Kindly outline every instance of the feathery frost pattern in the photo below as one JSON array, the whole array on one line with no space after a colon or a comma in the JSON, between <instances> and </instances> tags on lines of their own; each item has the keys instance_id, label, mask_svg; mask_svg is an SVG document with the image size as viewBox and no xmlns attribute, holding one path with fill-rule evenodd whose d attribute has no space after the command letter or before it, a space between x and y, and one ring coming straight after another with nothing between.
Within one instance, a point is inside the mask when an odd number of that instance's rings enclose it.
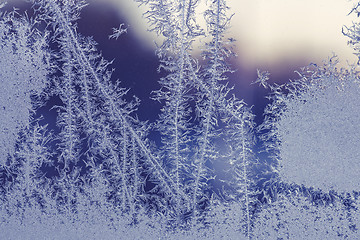
<instances>
[{"instance_id":1,"label":"feathery frost pattern","mask_svg":"<svg viewBox=\"0 0 360 240\"><path fill-rule=\"evenodd\" d=\"M19 16L15 13L2 13L0 25L0 42L1 65L7 67L1 67L0 72L0 97L0 112L2 117L0 121L1 128L0 141L0 164L5 164L8 156L15 153L14 146L16 142L18 132L29 124L29 115L33 110L31 97L41 97L42 92L47 84L47 74L50 68L49 59L49 54L45 51L47 38L46 34L42 34L34 27L35 23L28 21L25 16Z\"/></svg>"},{"instance_id":2,"label":"feathery frost pattern","mask_svg":"<svg viewBox=\"0 0 360 240\"><path fill-rule=\"evenodd\" d=\"M152 99L163 104L156 122L143 121L136 115L141 99L128 100L128 90L112 77L112 63L103 58L92 36L82 36L77 30L77 22L88 3L84 0L31 0L32 14L21 13L16 10L6 11L10 3L0 4L0 112L2 117L0 121L0 239L347 239L356 239L359 234L359 147L360 112L357 105L360 96L359 77L356 66L337 70L337 58L332 56L322 67L311 65L299 71L299 79L282 85L270 84L271 73L258 70L258 79L254 82L270 91L263 123L256 127L251 107L234 95L227 77L234 72L228 60L236 55L232 49L235 40L227 37L232 16L225 0L206 0L205 27L199 25L198 8L201 0L134 0L148 9L144 16L150 23L150 30L163 37L156 50L159 63L158 71L164 76L159 79L160 89L153 91ZM351 27L344 27L343 33L350 38L349 43L359 55L359 27L356 23ZM41 116L42 108L54 99L58 101L51 109L56 110L56 127L52 127L46 116ZM132 28L120 22L109 37L111 41L121 41ZM194 53L194 40L203 42L201 62ZM159 143L152 142L149 133L161 135ZM355 5L352 12L358 13L359 5Z\"/></svg>"}]
</instances>

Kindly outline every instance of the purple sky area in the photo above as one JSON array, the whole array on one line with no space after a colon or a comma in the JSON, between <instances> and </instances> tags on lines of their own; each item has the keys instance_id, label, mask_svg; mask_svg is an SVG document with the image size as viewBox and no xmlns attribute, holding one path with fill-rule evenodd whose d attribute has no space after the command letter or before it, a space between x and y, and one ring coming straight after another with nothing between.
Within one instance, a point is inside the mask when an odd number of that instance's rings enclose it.
<instances>
[{"instance_id":1,"label":"purple sky area","mask_svg":"<svg viewBox=\"0 0 360 240\"><path fill-rule=\"evenodd\" d=\"M114 64L111 66L116 69L113 76L114 79L119 79L123 87L130 88L129 97L135 95L142 100L142 104L139 109L139 117L143 120L155 121L160 108L160 104L150 99L151 91L159 89L158 81L161 76L156 70L159 64L154 52L154 48L148 47L152 45L144 43L144 39L139 39L139 34L130 23L131 20L129 15L122 17L115 5L108 3L111 0L98 0L96 1L89 1L92 3L83 9L78 25L79 32L85 36L93 36L95 40L99 43L98 48L102 53L104 58L108 60L114 59ZM308 64L313 61L303 55L291 55L276 58L273 62L269 60L265 61L259 61L258 65L254 64L254 59L247 58L245 41L237 39L236 49L238 57L229 60L233 68L237 71L229 76L230 86L234 86L234 92L239 98L243 98L249 106L253 106L253 110L257 117L257 123L261 122L263 109L267 103L265 97L267 93L263 88L251 83L256 80L256 69L267 70L271 72L271 78L270 82L285 82L291 79L297 79L297 74L293 72ZM123 35L117 40L111 39L110 41L108 37L112 32L112 27L118 27L120 23L125 23L125 25L130 25L128 33ZM24 4L23 1L17 0L9 1L9 6L13 5L18 7ZM253 10L255 13L264 15L259 8L254 5ZM235 9L231 9L239 15L245 12ZM259 58L259 53L255 53L255 58ZM309 52L302 53L310 55L315 53ZM313 62L320 62L317 58ZM235 21L233 28L237 26ZM244 39L251 38L244 36ZM322 12L320 8L318 12Z\"/></svg>"}]
</instances>

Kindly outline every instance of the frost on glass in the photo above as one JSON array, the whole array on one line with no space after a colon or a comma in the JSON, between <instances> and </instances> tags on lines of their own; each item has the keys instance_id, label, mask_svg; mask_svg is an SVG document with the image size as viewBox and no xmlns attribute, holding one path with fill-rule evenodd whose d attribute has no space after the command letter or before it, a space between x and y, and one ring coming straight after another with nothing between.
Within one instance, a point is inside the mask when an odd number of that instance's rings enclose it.
<instances>
[{"instance_id":1,"label":"frost on glass","mask_svg":"<svg viewBox=\"0 0 360 240\"><path fill-rule=\"evenodd\" d=\"M48 55L44 49L46 46L46 40L47 36L42 35L34 26L34 24L30 22L24 17L16 17L17 13L2 13L0 16L0 62L1 66L0 71L0 113L1 117L0 124L0 164L4 164L9 156L15 152L14 146L17 138L18 132L24 127L28 126L29 114L33 109L31 96L39 95L45 87L47 83L47 75L49 67L48 59Z\"/></svg>"},{"instance_id":2,"label":"frost on glass","mask_svg":"<svg viewBox=\"0 0 360 240\"><path fill-rule=\"evenodd\" d=\"M112 75L112 63L102 57L93 38L79 34L76 24L88 2L65 0L31 0L33 15L9 11L0 15L0 154L0 239L326 239L357 239L360 218L358 186L359 130L359 79L356 67L337 69L337 58L332 58L322 66L312 65L299 71L299 79L283 85L269 84L270 73L258 71L259 78L254 82L270 90L270 103L265 110L265 121L256 128L251 108L244 101L234 96L227 77L233 72L228 59L234 56L232 38L227 38L231 16L225 0L206 1L205 28L199 25L198 0L135 0L147 7L146 17L153 31L162 36L161 41L156 44L161 76L159 80L160 89L153 91L152 99L160 102L162 107L158 119L153 122L144 121L136 114L141 101L137 98L129 98L128 93ZM131 29L120 22L109 37L109 41L121 41ZM357 51L358 26L343 29ZM56 112L56 126L41 114L44 106L51 107L51 111ZM193 42L199 40L202 44L201 62L193 52ZM159 143L151 141L150 133L161 136Z\"/></svg>"},{"instance_id":3,"label":"frost on glass","mask_svg":"<svg viewBox=\"0 0 360 240\"><path fill-rule=\"evenodd\" d=\"M2 15L3 43L4 58L9 57L8 61L19 66L9 67L2 63L3 78L14 76L11 80L4 81L6 91L2 110L8 114L12 113L9 108L14 104L13 114L23 114L19 117L10 116L16 120L3 119L8 126L2 127L4 140L2 168L1 230L3 238L12 239L22 236L33 238L85 239L89 238L114 239L119 235L127 239L156 238L163 236L198 238L207 236L206 226L217 223L206 215L210 209L222 209L220 200L210 208L215 195L209 184L217 178L212 163L224 161L229 177L221 180L229 187L222 189L227 201L236 202L242 217L239 223L234 220L234 231L249 238L251 234L251 224L254 181L251 177L253 134L253 116L244 101L230 95L226 74L232 72L225 59L233 55L230 46L232 41L226 40L223 35L229 24L226 3L221 0L209 2L205 17L208 29L201 29L197 24L195 9L198 5L198 1L138 1L148 5L150 9L146 16L153 26L152 30L164 36L164 41L158 45L157 53L160 63L159 70L166 73L160 80L161 89L154 92L154 100L160 101L163 105L158 121L152 124L139 120L135 112L140 103L139 99L126 100L127 89L122 88L112 77L111 63L104 59L96 48L97 43L90 37L85 37L78 33L76 25L86 1L61 1L33 0L34 16L30 19L14 12ZM38 116L39 107L46 104L48 98L58 98L57 105L51 107L57 111L56 128L51 130L43 123L47 120ZM206 38L203 67L192 55L191 43L199 37ZM149 131L158 131L162 137L162 142L158 147L147 138ZM109 38L120 41L127 29L120 25ZM5 135L11 123L15 124L9 133L12 139ZM154 185L151 189L145 189L148 184ZM25 100L27 105L19 104ZM57 234L50 236L56 229ZM8 99L14 96L17 100Z\"/></svg>"},{"instance_id":4,"label":"frost on glass","mask_svg":"<svg viewBox=\"0 0 360 240\"><path fill-rule=\"evenodd\" d=\"M336 68L336 58L332 58L322 67L310 67L300 75L300 79L274 90L272 97L274 102L266 108L268 121L272 128L270 133L276 145L274 148L277 152L279 175L284 181L321 189L325 191L349 192L359 190L359 181L360 151L358 147L360 140L359 130L360 124L360 111L358 104L360 97L360 83L355 69L346 70Z\"/></svg>"},{"instance_id":5,"label":"frost on glass","mask_svg":"<svg viewBox=\"0 0 360 240\"><path fill-rule=\"evenodd\" d=\"M286 194L281 194L275 202L263 208L255 220L255 239L316 239L357 239L359 234L355 227L357 223L356 220L360 215L355 209L345 205L344 202L339 201L335 203L330 204L318 202L316 203L312 202L306 197L300 193L292 192L293 196Z\"/></svg>"}]
</instances>

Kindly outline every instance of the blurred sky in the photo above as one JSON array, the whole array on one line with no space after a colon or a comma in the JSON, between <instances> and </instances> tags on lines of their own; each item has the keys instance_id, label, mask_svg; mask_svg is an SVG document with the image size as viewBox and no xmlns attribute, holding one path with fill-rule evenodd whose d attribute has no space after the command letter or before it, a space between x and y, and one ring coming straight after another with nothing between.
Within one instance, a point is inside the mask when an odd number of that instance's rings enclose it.
<instances>
[{"instance_id":1,"label":"blurred sky","mask_svg":"<svg viewBox=\"0 0 360 240\"><path fill-rule=\"evenodd\" d=\"M227 2L230 8L229 13L234 13L231 23L231 27L228 31L228 36L236 39L235 49L238 57L232 60L232 68L238 70L230 78L230 85L235 86L235 92L240 98L244 98L247 103L254 108L254 112L258 117L258 122L261 122L263 109L267 103L263 97L268 93L263 89L250 83L256 80L256 69L267 70L271 73L271 82L284 82L295 79L299 76L293 72L312 63L320 64L334 53L339 57L341 66L346 66L348 62L353 63L357 61L352 49L347 43L348 39L342 33L343 25L350 26L356 18L355 14L348 15L354 5L354 1L344 0L228 0ZM156 35L147 31L148 27L147 21L141 16L146 10L146 6L140 6L132 0L91 0L94 5L110 8L115 13L128 25L128 33L136 39L144 51L154 51L155 47L154 41L160 41ZM205 28L202 15L206 8L206 0L202 0L198 9L199 21ZM201 49L198 44L194 49ZM149 78L145 81L155 81Z\"/></svg>"},{"instance_id":2,"label":"blurred sky","mask_svg":"<svg viewBox=\"0 0 360 240\"><path fill-rule=\"evenodd\" d=\"M356 20L355 14L347 16L353 7L354 1L344 0L227 0L230 9L229 14L234 13L231 23L231 27L228 31L228 36L237 39L235 48L238 57L231 60L232 68L237 71L229 77L230 84L239 98L243 98L253 109L259 124L262 120L262 112L267 103L264 97L267 93L265 89L250 83L256 80L256 69L267 70L271 73L271 82L284 82L299 77L294 71L311 63L321 64L322 60L331 56L333 52L338 55L342 66L346 66L346 62L354 63L358 60L352 53L352 48L347 45L348 38L343 36L341 30L344 25L351 26L352 21ZM91 4L83 9L78 24L78 31L85 36L93 36L99 44L98 48L106 59L110 60L114 59L114 78L119 79L124 87L131 88L130 93L139 97L143 102L140 112L142 119L155 120L160 106L157 102L148 100L151 95L151 91L159 89L158 81L161 76L156 70L159 63L154 51L155 47L154 41L160 41L156 35L147 31L149 25L142 15L146 10L145 6L140 7L132 0L87 0ZM116 40L107 39L112 27L118 27L123 22L128 28L128 33ZM198 10L199 22L205 27L202 15L206 8L206 0L202 0ZM17 2L19 6L24 4L24 0L9 0L9 8ZM194 47L199 51L201 43Z\"/></svg>"},{"instance_id":3,"label":"blurred sky","mask_svg":"<svg viewBox=\"0 0 360 240\"><path fill-rule=\"evenodd\" d=\"M250 67L256 66L271 67L284 64L284 62L304 62L311 61L320 63L334 52L338 55L344 65L348 59L351 63L356 60L352 53L352 49L347 46L347 38L343 36L341 30L343 25L350 26L355 14L347 16L355 2L347 0L227 0L231 12L235 14L231 22L231 28L228 35L235 38L237 42L238 61L243 65ZM130 26L130 31L134 31L144 44L154 48L153 40L155 36L147 32L148 25L142 17L142 13L146 11L146 7L138 7L138 4L131 0L96 0L112 4L121 16L126 18ZM205 0L202 0L198 12L200 16L206 8ZM204 17L199 16L200 21Z\"/></svg>"}]
</instances>

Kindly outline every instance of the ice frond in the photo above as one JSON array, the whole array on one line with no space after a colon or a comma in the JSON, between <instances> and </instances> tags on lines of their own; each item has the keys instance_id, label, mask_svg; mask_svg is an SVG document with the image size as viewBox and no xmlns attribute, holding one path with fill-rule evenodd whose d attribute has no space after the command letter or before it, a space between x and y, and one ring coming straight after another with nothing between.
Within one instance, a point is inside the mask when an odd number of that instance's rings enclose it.
<instances>
[{"instance_id":1,"label":"ice frond","mask_svg":"<svg viewBox=\"0 0 360 240\"><path fill-rule=\"evenodd\" d=\"M261 72L258 68L257 71L257 73L258 77L256 81L252 83L254 84L258 83L260 87L261 86L264 87L266 90L269 86L268 81L270 78L269 79L270 73L266 71Z\"/></svg>"},{"instance_id":2,"label":"ice frond","mask_svg":"<svg viewBox=\"0 0 360 240\"><path fill-rule=\"evenodd\" d=\"M113 34L109 35L109 39L115 39L117 40L122 34L127 33L128 28L126 28L125 29L124 24L119 24L121 25L117 28L113 28L112 31L113 29Z\"/></svg>"},{"instance_id":3,"label":"ice frond","mask_svg":"<svg viewBox=\"0 0 360 240\"><path fill-rule=\"evenodd\" d=\"M0 148L1 150L0 165L4 164L9 152L11 156L14 152L14 145L19 131L23 128L28 126L29 118L32 111L33 98L41 95L48 83L47 78L50 70L49 55L45 49L48 39L46 35L42 35L28 19L24 17L15 17L13 12L0 15L0 62L1 66L0 73L0 113L2 117L0 121Z\"/></svg>"}]
</instances>

